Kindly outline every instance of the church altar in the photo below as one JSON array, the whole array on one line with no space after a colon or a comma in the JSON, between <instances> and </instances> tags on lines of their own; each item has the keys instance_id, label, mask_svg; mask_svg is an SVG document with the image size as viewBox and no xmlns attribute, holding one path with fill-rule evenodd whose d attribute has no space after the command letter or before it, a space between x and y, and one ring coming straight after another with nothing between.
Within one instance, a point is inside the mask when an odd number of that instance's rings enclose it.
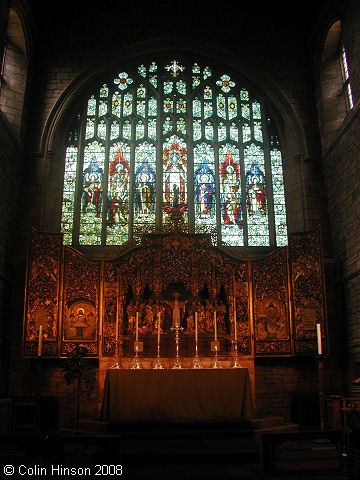
<instances>
[{"instance_id":1,"label":"church altar","mask_svg":"<svg viewBox=\"0 0 360 480\"><path fill-rule=\"evenodd\" d=\"M137 370L125 369L110 369L106 373L101 412L101 420L116 422L127 419L192 418L251 418L253 411L253 403L251 391L249 373L247 368L213 369L141 369Z\"/></svg>"}]
</instances>

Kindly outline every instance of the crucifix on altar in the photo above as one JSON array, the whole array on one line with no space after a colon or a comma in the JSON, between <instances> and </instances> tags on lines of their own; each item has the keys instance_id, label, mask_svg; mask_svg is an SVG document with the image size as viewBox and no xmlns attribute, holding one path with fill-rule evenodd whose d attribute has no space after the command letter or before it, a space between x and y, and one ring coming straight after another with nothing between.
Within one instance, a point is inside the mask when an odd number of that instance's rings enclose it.
<instances>
[{"instance_id":1,"label":"crucifix on altar","mask_svg":"<svg viewBox=\"0 0 360 480\"><path fill-rule=\"evenodd\" d=\"M171 307L172 309L172 326L171 326L173 329L178 328L180 328L181 320L181 311L183 311L184 313L186 303L188 303L188 301L187 300L183 301L179 301L180 295L178 292L174 292L173 295L174 299L173 301L169 301L165 300L165 303Z\"/></svg>"}]
</instances>

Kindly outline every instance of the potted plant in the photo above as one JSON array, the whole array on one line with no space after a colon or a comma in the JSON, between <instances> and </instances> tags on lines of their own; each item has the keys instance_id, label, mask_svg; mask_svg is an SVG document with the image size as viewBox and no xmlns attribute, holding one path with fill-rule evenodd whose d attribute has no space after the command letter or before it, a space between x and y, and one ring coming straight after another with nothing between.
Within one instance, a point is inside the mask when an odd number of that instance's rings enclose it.
<instances>
[{"instance_id":1,"label":"potted plant","mask_svg":"<svg viewBox=\"0 0 360 480\"><path fill-rule=\"evenodd\" d=\"M84 358L88 351L84 345L77 345L72 351L67 354L67 359L65 363L64 370L65 371L64 378L67 384L70 385L76 382L77 386L77 397L76 420L76 434L79 430L79 417L80 413L79 409L80 403L80 397L81 391L84 391L89 398L94 389L96 376L95 366L90 359Z\"/></svg>"}]
</instances>

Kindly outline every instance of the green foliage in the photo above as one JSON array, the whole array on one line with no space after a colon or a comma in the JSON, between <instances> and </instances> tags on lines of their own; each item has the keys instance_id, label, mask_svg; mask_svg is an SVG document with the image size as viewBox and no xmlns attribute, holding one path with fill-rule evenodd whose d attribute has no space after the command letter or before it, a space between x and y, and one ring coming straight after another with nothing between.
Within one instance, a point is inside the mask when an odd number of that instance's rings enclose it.
<instances>
[{"instance_id":1,"label":"green foliage","mask_svg":"<svg viewBox=\"0 0 360 480\"><path fill-rule=\"evenodd\" d=\"M84 358L88 351L86 347L79 345L77 345L73 351L67 354L67 359L65 363L64 372L65 370L64 378L67 384L70 385L77 381L79 390L82 384L85 394L89 397L92 391L94 390L96 375L95 367L91 361L91 360Z\"/></svg>"}]
</instances>

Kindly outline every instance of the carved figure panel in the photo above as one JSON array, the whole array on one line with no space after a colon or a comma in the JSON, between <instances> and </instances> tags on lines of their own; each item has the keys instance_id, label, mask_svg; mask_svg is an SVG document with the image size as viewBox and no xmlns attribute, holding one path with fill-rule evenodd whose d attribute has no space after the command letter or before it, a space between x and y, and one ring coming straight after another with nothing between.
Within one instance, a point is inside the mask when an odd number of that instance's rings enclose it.
<instances>
[{"instance_id":1,"label":"carved figure panel","mask_svg":"<svg viewBox=\"0 0 360 480\"><path fill-rule=\"evenodd\" d=\"M37 355L38 351L40 325L43 329L42 346L41 356L57 356L58 308L58 304L61 254L62 250L62 236L59 234L52 234L42 233L32 230L30 236L30 246L28 262L25 306L24 327L24 355Z\"/></svg>"},{"instance_id":2,"label":"carved figure panel","mask_svg":"<svg viewBox=\"0 0 360 480\"><path fill-rule=\"evenodd\" d=\"M288 289L287 258L286 249L280 249L260 261L253 262L254 316L255 340L255 353L260 354L287 354L291 353L290 335L290 324L288 302Z\"/></svg>"},{"instance_id":3,"label":"carved figure panel","mask_svg":"<svg viewBox=\"0 0 360 480\"><path fill-rule=\"evenodd\" d=\"M104 268L104 315L102 327L103 346L102 344L103 355L109 355L114 354L115 350L116 326L118 303L118 299L122 294L119 289L119 285L116 267L114 263L106 262Z\"/></svg>"},{"instance_id":4,"label":"carved figure panel","mask_svg":"<svg viewBox=\"0 0 360 480\"><path fill-rule=\"evenodd\" d=\"M248 264L244 262L235 267L237 268L233 277L233 283L236 314L236 319L238 347L238 352L250 353L251 349L250 338L251 331L250 330L249 301L249 277L248 279L249 271ZM231 336L233 339L235 335L234 322L234 315L231 315Z\"/></svg>"},{"instance_id":5,"label":"carved figure panel","mask_svg":"<svg viewBox=\"0 0 360 480\"><path fill-rule=\"evenodd\" d=\"M289 250L291 269L291 278L293 297L293 310L295 329L295 351L301 353L317 353L317 341L316 324L320 323L322 327L323 339L323 351L326 352L326 330L323 293L324 289L324 284L322 268L322 260L320 231L316 230L312 232L290 235Z\"/></svg>"},{"instance_id":6,"label":"carved figure panel","mask_svg":"<svg viewBox=\"0 0 360 480\"><path fill-rule=\"evenodd\" d=\"M97 326L96 309L94 303L84 300L78 300L65 306L63 325L63 337L64 341L73 340L95 340L97 333Z\"/></svg>"},{"instance_id":7,"label":"carved figure panel","mask_svg":"<svg viewBox=\"0 0 360 480\"><path fill-rule=\"evenodd\" d=\"M91 260L70 247L66 247L64 257L63 302L63 317L61 345L61 352L64 356L77 343L82 343L87 347L90 355L98 355L99 309L99 291L100 269L100 262Z\"/></svg>"}]
</instances>

